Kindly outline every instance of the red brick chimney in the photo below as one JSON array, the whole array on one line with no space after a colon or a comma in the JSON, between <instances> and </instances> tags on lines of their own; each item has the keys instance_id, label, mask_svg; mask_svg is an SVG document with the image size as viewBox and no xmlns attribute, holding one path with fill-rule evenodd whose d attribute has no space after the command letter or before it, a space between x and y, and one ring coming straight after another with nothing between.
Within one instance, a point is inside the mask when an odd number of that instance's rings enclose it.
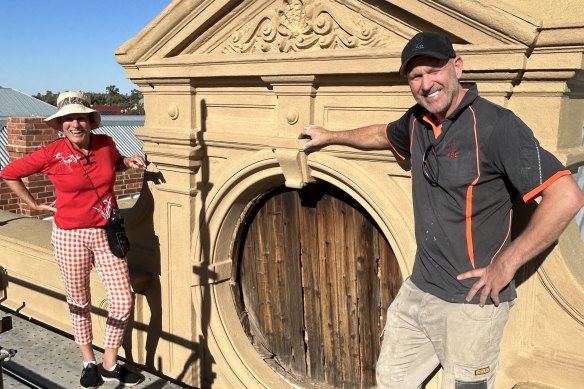
<instances>
[{"instance_id":1,"label":"red brick chimney","mask_svg":"<svg viewBox=\"0 0 584 389\"><path fill-rule=\"evenodd\" d=\"M19 159L35 150L39 147L47 144L58 138L58 132L44 123L42 117L9 117L6 121L8 141L6 148L10 162ZM19 200L17 196L14 194L2 183L0 186L0 208L6 210L29 216L40 217L51 216L51 212L45 212L33 210L27 205ZM52 203L55 199L53 187L47 176L43 174L36 174L22 180L33 196L40 203Z\"/></svg>"}]
</instances>

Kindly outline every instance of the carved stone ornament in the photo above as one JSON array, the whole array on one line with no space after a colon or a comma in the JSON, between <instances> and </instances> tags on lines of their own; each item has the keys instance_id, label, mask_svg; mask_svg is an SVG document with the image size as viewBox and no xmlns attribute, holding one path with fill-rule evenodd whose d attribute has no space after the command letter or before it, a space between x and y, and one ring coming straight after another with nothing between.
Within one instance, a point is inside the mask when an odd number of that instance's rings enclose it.
<instances>
[{"instance_id":1,"label":"carved stone ornament","mask_svg":"<svg viewBox=\"0 0 584 389\"><path fill-rule=\"evenodd\" d=\"M179 107L174 103L173 103L169 105L167 109L167 113L172 120L176 120L178 118L179 114Z\"/></svg>"},{"instance_id":2,"label":"carved stone ornament","mask_svg":"<svg viewBox=\"0 0 584 389\"><path fill-rule=\"evenodd\" d=\"M283 0L273 9L265 11L256 18L249 24L244 26L232 35L230 40L223 49L223 53L259 53L278 52L282 53L326 49L343 49L363 47L378 47L384 41L380 35L378 26L356 14L347 12L342 13L327 1L311 0ZM352 15L352 19L345 16Z\"/></svg>"},{"instance_id":3,"label":"carved stone ornament","mask_svg":"<svg viewBox=\"0 0 584 389\"><path fill-rule=\"evenodd\" d=\"M297 123L299 118L299 114L296 110L292 110L287 113L286 118L289 124L292 125L293 125Z\"/></svg>"}]
</instances>

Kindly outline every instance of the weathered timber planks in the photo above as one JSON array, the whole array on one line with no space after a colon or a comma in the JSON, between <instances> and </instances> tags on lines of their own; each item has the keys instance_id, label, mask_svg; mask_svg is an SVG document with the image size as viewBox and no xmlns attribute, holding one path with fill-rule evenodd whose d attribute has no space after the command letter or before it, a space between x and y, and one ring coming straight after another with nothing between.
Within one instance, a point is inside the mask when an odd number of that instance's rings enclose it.
<instances>
[{"instance_id":1,"label":"weathered timber planks","mask_svg":"<svg viewBox=\"0 0 584 389\"><path fill-rule=\"evenodd\" d=\"M257 349L272 357L280 372L302 384L317 384L323 387L362 388L375 386L375 365L380 345L379 335L383 327L385 312L401 285L401 274L393 251L371 219L357 203L332 185L321 183L296 191L280 188L266 195L247 215L246 228L237 246L241 249L237 276L242 304L247 314L250 338Z\"/></svg>"}]
</instances>

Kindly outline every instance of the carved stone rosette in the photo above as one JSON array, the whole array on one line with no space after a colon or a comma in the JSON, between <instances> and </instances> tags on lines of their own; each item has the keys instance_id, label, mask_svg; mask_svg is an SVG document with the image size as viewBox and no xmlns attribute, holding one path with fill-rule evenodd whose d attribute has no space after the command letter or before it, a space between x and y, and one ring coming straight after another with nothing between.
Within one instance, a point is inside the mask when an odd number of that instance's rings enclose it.
<instances>
[{"instance_id":1,"label":"carved stone rosette","mask_svg":"<svg viewBox=\"0 0 584 389\"><path fill-rule=\"evenodd\" d=\"M379 47L383 41L378 33L378 27L369 21L361 19L351 21L335 16L340 12L332 5L323 1L307 0L282 0L280 5L276 9L265 11L252 22L233 34L230 40L223 48L223 53L261 53L278 52L282 53L312 50L333 49L342 49L364 47Z\"/></svg>"}]
</instances>

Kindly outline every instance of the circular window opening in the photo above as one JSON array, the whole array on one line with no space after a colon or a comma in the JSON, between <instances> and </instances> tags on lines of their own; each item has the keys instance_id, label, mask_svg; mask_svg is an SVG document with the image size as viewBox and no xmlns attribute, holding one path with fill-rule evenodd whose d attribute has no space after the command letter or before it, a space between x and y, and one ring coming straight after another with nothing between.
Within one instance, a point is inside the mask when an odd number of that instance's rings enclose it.
<instances>
[{"instance_id":1,"label":"circular window opening","mask_svg":"<svg viewBox=\"0 0 584 389\"><path fill-rule=\"evenodd\" d=\"M287 379L303 387L363 388L375 385L375 365L380 347L380 334L384 325L386 310L403 282L394 253L375 222L355 200L333 185L320 181L299 190L278 187L259 197L245 210L235 243L234 296L238 313L243 327L254 347L272 368Z\"/></svg>"}]
</instances>

